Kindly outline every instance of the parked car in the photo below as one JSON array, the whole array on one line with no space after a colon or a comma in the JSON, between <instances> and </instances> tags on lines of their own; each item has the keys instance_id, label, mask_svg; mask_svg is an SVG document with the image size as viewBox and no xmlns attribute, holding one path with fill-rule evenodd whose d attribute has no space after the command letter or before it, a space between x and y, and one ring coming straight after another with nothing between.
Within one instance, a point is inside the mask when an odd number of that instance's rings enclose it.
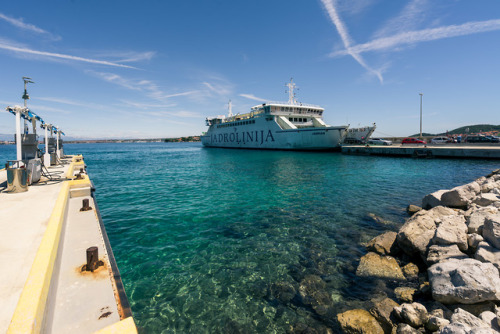
<instances>
[{"instance_id":1,"label":"parked car","mask_svg":"<svg viewBox=\"0 0 500 334\"><path fill-rule=\"evenodd\" d=\"M431 140L431 144L437 144L452 143L453 141L453 140L447 137L441 136L443 137L436 137Z\"/></svg>"},{"instance_id":2,"label":"parked car","mask_svg":"<svg viewBox=\"0 0 500 334\"><path fill-rule=\"evenodd\" d=\"M393 144L392 141L379 138L370 138L367 143L373 145L391 145Z\"/></svg>"},{"instance_id":3,"label":"parked car","mask_svg":"<svg viewBox=\"0 0 500 334\"><path fill-rule=\"evenodd\" d=\"M500 142L500 138L499 140L498 137L492 136L485 136L480 135L476 136L468 136L467 138L467 142L470 143L496 143Z\"/></svg>"},{"instance_id":4,"label":"parked car","mask_svg":"<svg viewBox=\"0 0 500 334\"><path fill-rule=\"evenodd\" d=\"M411 137L403 139L402 144L427 144L427 142L426 141Z\"/></svg>"}]
</instances>

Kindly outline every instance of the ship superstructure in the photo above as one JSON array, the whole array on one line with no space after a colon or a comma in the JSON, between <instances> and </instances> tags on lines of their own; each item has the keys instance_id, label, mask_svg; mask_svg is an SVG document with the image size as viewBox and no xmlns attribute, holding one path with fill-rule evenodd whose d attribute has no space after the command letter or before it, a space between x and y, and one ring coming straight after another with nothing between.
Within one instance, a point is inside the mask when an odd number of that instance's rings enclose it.
<instances>
[{"instance_id":1,"label":"ship superstructure","mask_svg":"<svg viewBox=\"0 0 500 334\"><path fill-rule=\"evenodd\" d=\"M209 130L201 138L203 145L211 147L262 149L297 150L334 150L340 148L340 144L347 132L348 125L331 126L324 123L323 118L324 109L320 106L296 102L294 93L295 85L292 80L287 84L289 91L289 102L268 102L252 107L250 113L233 115L230 104L228 116L219 116L205 119Z\"/></svg>"}]
</instances>

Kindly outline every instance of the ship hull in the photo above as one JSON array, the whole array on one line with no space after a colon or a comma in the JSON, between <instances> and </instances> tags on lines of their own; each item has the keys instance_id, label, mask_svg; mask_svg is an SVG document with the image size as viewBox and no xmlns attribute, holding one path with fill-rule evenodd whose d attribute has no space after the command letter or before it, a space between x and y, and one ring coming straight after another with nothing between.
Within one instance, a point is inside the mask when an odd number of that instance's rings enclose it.
<instances>
[{"instance_id":1,"label":"ship hull","mask_svg":"<svg viewBox=\"0 0 500 334\"><path fill-rule=\"evenodd\" d=\"M231 127L225 127L221 128L211 127L205 135L201 137L202 144L207 147L230 148L253 149L284 150L305 150L310 151L339 150L341 142L347 130L347 126L339 126L311 128L288 129L284 130L275 122L264 117L255 119L255 123Z\"/></svg>"}]
</instances>

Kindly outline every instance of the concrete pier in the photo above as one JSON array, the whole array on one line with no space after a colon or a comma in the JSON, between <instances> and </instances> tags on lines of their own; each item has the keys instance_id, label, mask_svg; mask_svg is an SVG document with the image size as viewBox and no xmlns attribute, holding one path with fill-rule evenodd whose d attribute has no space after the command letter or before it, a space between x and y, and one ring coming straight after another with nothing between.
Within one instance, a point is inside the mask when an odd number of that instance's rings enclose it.
<instances>
[{"instance_id":1,"label":"concrete pier","mask_svg":"<svg viewBox=\"0 0 500 334\"><path fill-rule=\"evenodd\" d=\"M82 155L62 158L59 164L48 168L46 175L37 183L30 186L28 191L20 193L6 193L6 170L0 170L0 266L4 268L0 272L0 333L137 333L120 276L93 193L93 186L85 170L85 165ZM86 251L92 247L98 254L91 271L86 267L89 262ZM81 210L83 201L88 204L86 210Z\"/></svg>"},{"instance_id":2,"label":"concrete pier","mask_svg":"<svg viewBox=\"0 0 500 334\"><path fill-rule=\"evenodd\" d=\"M388 156L410 157L419 158L431 158L435 157L444 158L488 159L500 159L500 145L480 145L466 144L432 145L429 144L425 145L392 145L386 146L364 145L343 145L340 151L344 154L365 155Z\"/></svg>"}]
</instances>

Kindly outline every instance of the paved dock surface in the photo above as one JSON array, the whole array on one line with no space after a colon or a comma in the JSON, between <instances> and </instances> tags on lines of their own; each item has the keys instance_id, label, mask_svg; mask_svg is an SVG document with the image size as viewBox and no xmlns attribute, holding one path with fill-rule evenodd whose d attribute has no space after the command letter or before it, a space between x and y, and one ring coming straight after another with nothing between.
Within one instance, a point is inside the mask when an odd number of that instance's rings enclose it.
<instances>
[{"instance_id":1,"label":"paved dock surface","mask_svg":"<svg viewBox=\"0 0 500 334\"><path fill-rule=\"evenodd\" d=\"M343 154L375 155L384 156L397 156L404 157L427 158L439 157L442 158L458 158L481 159L500 159L500 145L482 145L462 144L434 145L429 144L425 145L391 145L387 146L371 145L346 145L342 146L341 150Z\"/></svg>"},{"instance_id":2,"label":"paved dock surface","mask_svg":"<svg viewBox=\"0 0 500 334\"><path fill-rule=\"evenodd\" d=\"M50 167L49 172L56 180L52 181L44 178L36 185L30 186L27 192L9 194L3 189L0 193L0 265L2 269L0 273L0 333L6 332L39 247L57 198L59 194L68 164ZM1 170L0 175L0 185L4 184L7 179L6 170Z\"/></svg>"}]
</instances>

